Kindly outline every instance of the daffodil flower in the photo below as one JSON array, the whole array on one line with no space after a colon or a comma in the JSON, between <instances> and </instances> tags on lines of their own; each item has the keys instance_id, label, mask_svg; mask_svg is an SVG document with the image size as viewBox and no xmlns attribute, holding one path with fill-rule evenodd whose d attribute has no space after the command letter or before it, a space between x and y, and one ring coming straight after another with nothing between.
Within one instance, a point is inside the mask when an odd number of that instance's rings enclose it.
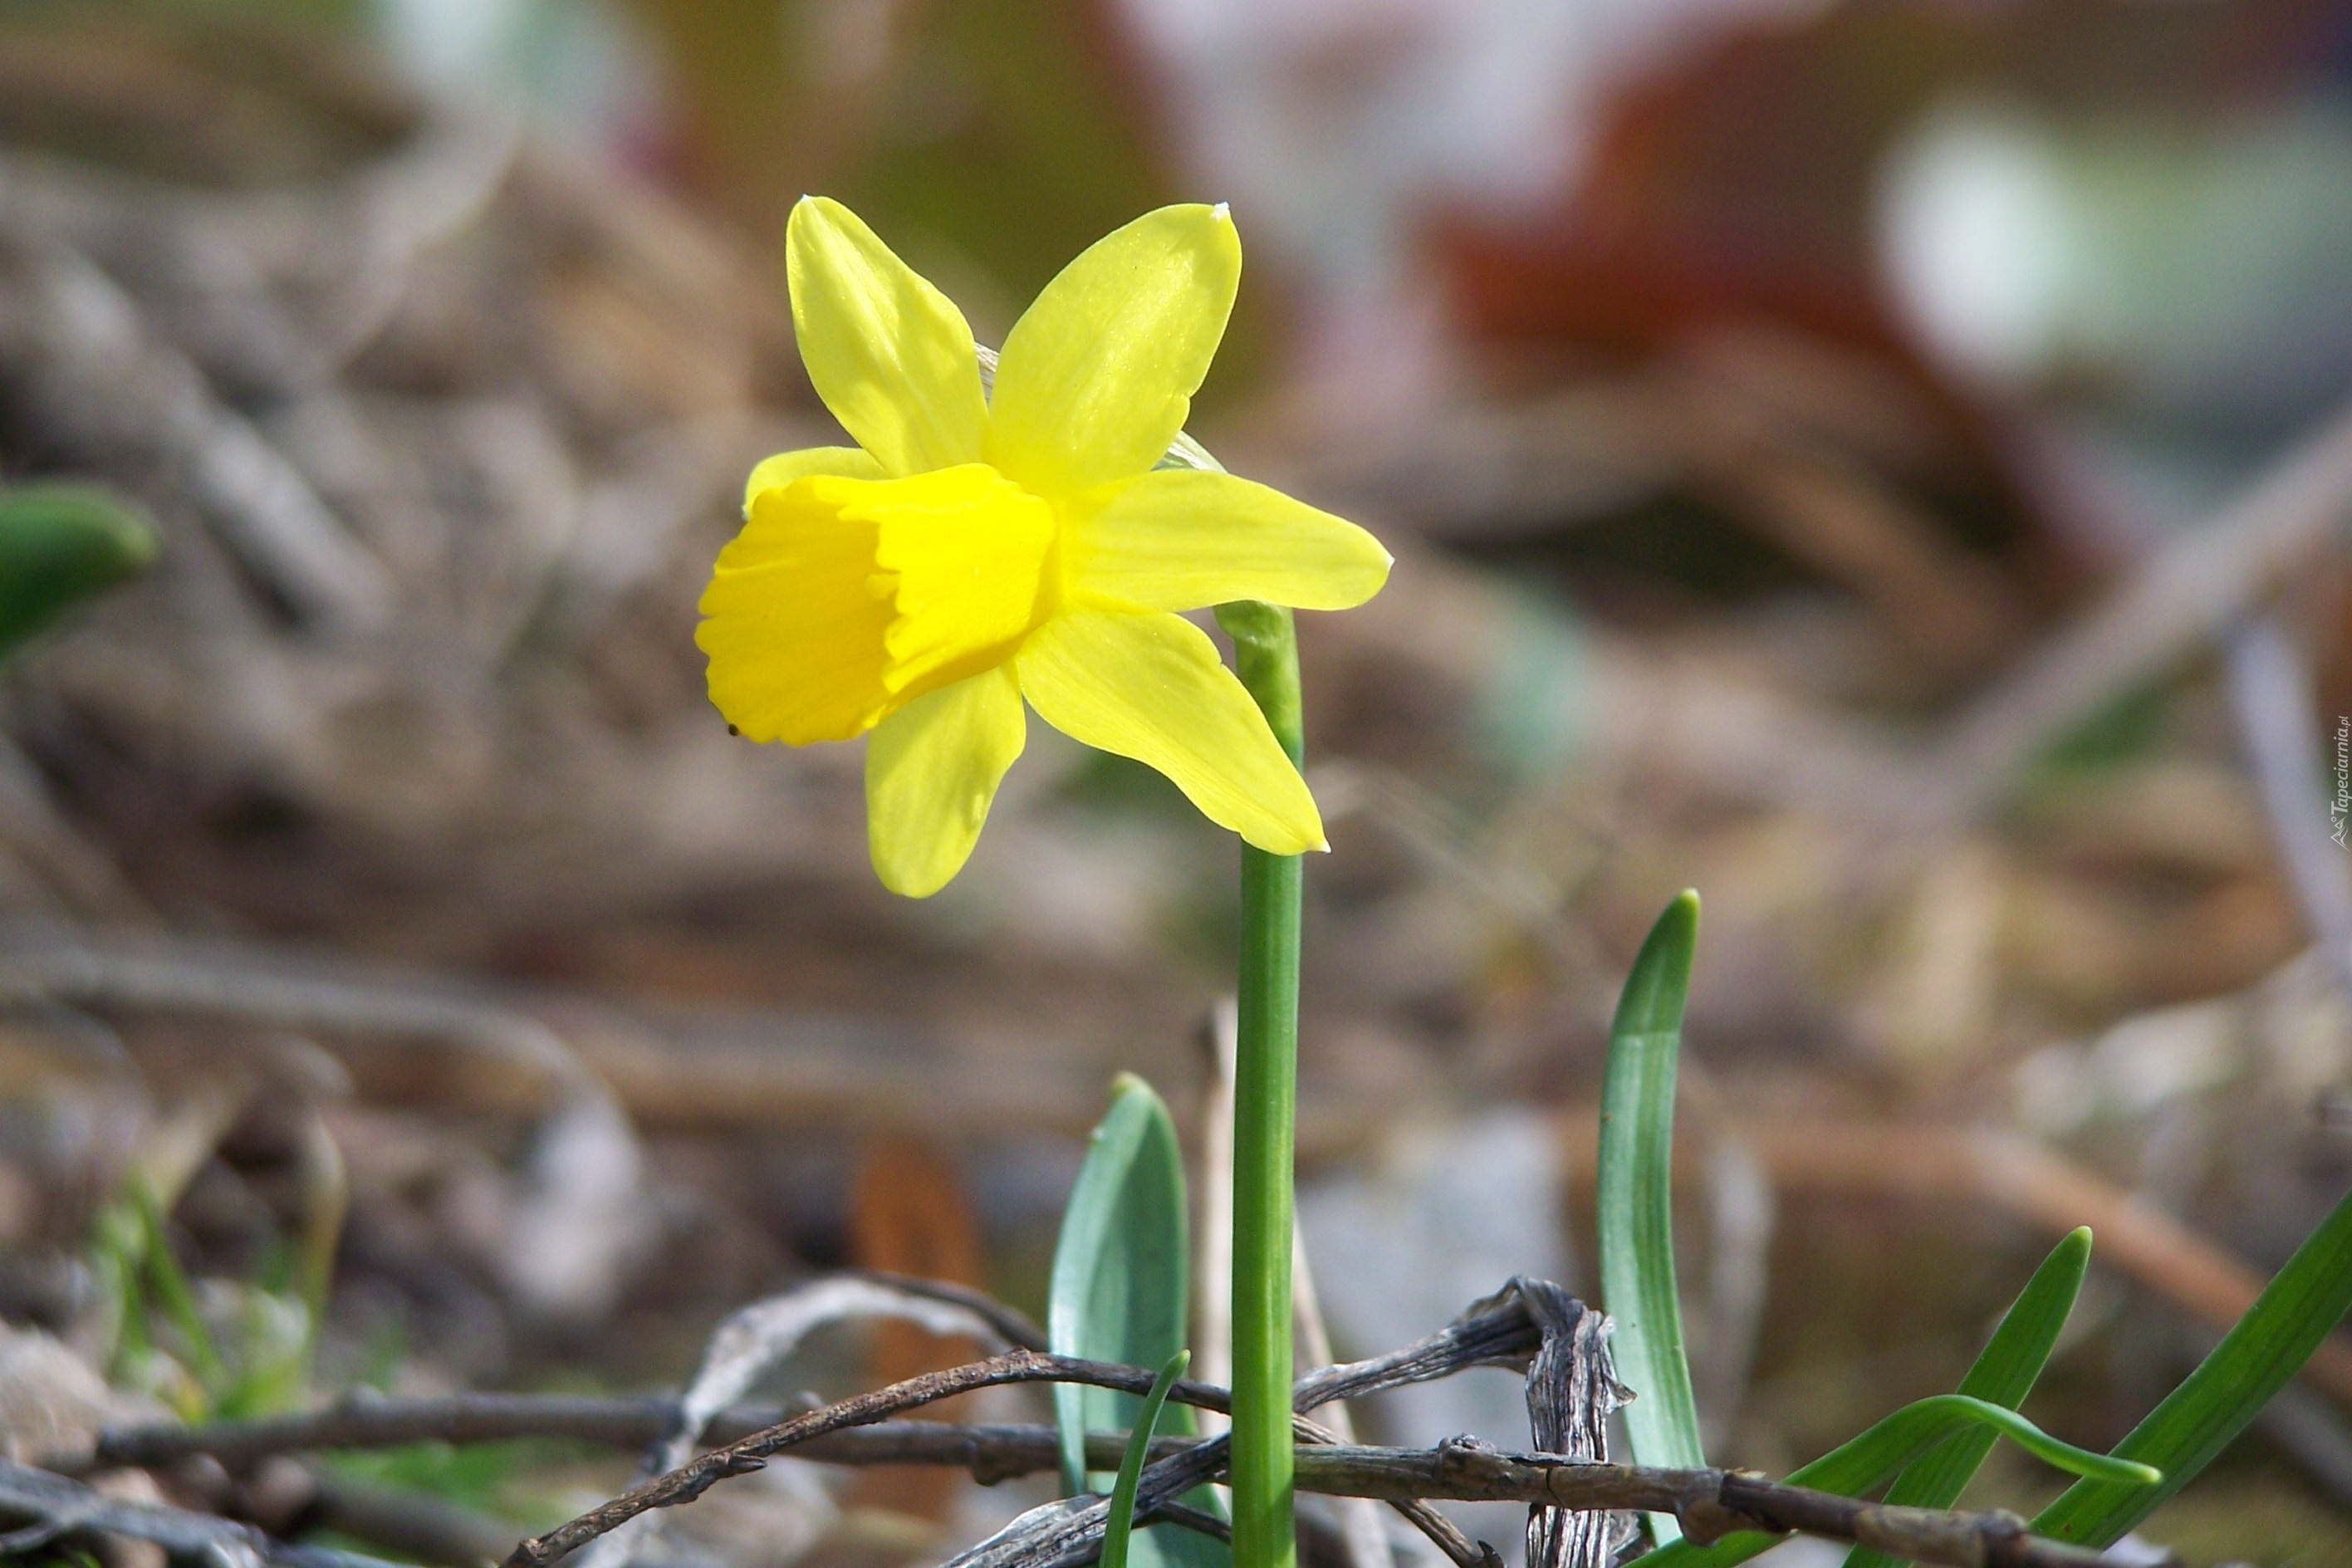
<instances>
[{"instance_id":1,"label":"daffodil flower","mask_svg":"<svg viewBox=\"0 0 2352 1568\"><path fill-rule=\"evenodd\" d=\"M788 275L798 343L815 391L858 446L794 451L766 459L750 477L742 531L722 551L700 607L711 700L744 736L799 744L870 735L865 767L871 854L883 883L911 897L934 893L966 862L1003 775L1025 744L1024 700L1048 723L1087 744L1144 762L1171 778L1206 816L1275 855L1324 847L1319 814L1300 775L1207 635L1178 613L1239 599L1327 610L1360 605L1383 584L1391 557L1363 529L1222 471L1153 468L1180 432L1225 326L1238 284L1240 245L1223 206L1175 205L1148 214L1092 246L1052 281L1012 330L986 393L971 330L960 310L838 203L811 196L796 205L788 229Z\"/></svg>"}]
</instances>

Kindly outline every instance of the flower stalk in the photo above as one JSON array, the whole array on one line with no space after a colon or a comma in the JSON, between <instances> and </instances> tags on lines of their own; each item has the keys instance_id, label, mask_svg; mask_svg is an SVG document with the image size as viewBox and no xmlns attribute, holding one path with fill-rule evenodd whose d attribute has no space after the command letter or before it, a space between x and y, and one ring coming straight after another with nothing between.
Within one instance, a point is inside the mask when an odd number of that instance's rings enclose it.
<instances>
[{"instance_id":1,"label":"flower stalk","mask_svg":"<svg viewBox=\"0 0 2352 1568\"><path fill-rule=\"evenodd\" d=\"M1088 247L1045 289L992 358L978 349L963 314L840 204L812 195L795 205L785 245L795 333L813 387L857 445L781 453L758 465L746 486L745 527L720 554L700 604L712 702L740 735L799 745L865 736L868 837L877 876L894 892L929 897L966 864L1003 774L1024 748L1029 712L1080 742L1159 769L1211 820L1244 839L1234 1193L1234 1546L1240 1568L1292 1568L1291 1262L1301 852L1328 846L1301 772L1300 691L1292 610L1351 608L1379 592L1393 563L1376 539L1356 525L1229 473L1181 432L1234 301L1242 253L1228 208L1189 203L1150 212ZM1188 613L1213 605L1236 649L1233 670Z\"/></svg>"},{"instance_id":2,"label":"flower stalk","mask_svg":"<svg viewBox=\"0 0 2352 1568\"><path fill-rule=\"evenodd\" d=\"M1242 857L1234 1173L1232 1352L1233 1378L1231 1481L1235 1568L1290 1568L1294 1562L1291 1286L1297 1037L1302 883L1300 857L1271 854L1244 844ZM1216 618L1234 643L1236 672L1295 765L1302 760L1303 732L1294 617L1287 608L1245 600L1219 605Z\"/></svg>"}]
</instances>

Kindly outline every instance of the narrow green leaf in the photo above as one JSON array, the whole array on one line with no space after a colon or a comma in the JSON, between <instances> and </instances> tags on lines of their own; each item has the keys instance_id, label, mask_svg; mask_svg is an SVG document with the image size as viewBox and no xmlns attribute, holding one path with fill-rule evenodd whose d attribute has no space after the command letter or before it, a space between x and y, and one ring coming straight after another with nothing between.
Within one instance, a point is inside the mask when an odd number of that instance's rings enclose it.
<instances>
[{"instance_id":1,"label":"narrow green leaf","mask_svg":"<svg viewBox=\"0 0 2352 1568\"><path fill-rule=\"evenodd\" d=\"M2352 1307L2352 1194L2347 1194L2286 1263L2241 1320L2188 1378L2116 1447L2114 1454L2160 1467L2167 1479L2155 1488L2127 1488L2088 1479L2071 1487L2033 1521L2033 1530L2063 1541L2105 1547L2138 1523L2216 1458L2308 1359Z\"/></svg>"},{"instance_id":2,"label":"narrow green leaf","mask_svg":"<svg viewBox=\"0 0 2352 1568\"><path fill-rule=\"evenodd\" d=\"M1143 1401L1115 1479L1099 1559L1100 1568L1127 1568L1136 1494L1153 1435L1171 1389L1189 1363L1190 1351L1181 1350L1165 1363Z\"/></svg>"},{"instance_id":3,"label":"narrow green leaf","mask_svg":"<svg viewBox=\"0 0 2352 1568\"><path fill-rule=\"evenodd\" d=\"M1672 1233L1672 1142L1677 1054L1697 931L1699 896L1686 889L1662 912L1633 964L1615 1015L1601 1099L1597 1189L1600 1281L1605 1310L1615 1322L1614 1346L1619 1374L1638 1396L1623 1411L1633 1458L1642 1465L1693 1468L1705 1464L1682 1328ZM1672 1516L1652 1515L1653 1536L1663 1544L1679 1537Z\"/></svg>"},{"instance_id":4,"label":"narrow green leaf","mask_svg":"<svg viewBox=\"0 0 2352 1568\"><path fill-rule=\"evenodd\" d=\"M229 1371L213 1333L198 1307L194 1291L172 1249L167 1232L167 1215L142 1179L133 1179L131 1194L142 1229L143 1262L147 1286L157 1306L179 1334L193 1373L209 1399L216 1400L229 1382Z\"/></svg>"},{"instance_id":5,"label":"narrow green leaf","mask_svg":"<svg viewBox=\"0 0 2352 1568\"><path fill-rule=\"evenodd\" d=\"M1970 1425L1987 1426L2058 1469L2119 1486L2151 1490L2162 1481L2162 1472L2146 1464L2082 1449L2052 1437L2013 1410L1966 1394L1940 1394L1923 1399L1903 1407L1824 1456L1790 1474L1788 1483L1846 1496L1859 1496L1885 1482L1924 1453ZM1729 1568L1773 1546L1780 1538L1764 1532L1738 1531L1704 1548L1684 1540L1639 1558L1637 1568Z\"/></svg>"},{"instance_id":6,"label":"narrow green leaf","mask_svg":"<svg viewBox=\"0 0 2352 1568\"><path fill-rule=\"evenodd\" d=\"M112 1343L101 1359L110 1379L119 1379L127 1370L143 1361L150 1349L143 1262L147 1232L143 1213L133 1199L119 1197L100 1210L95 1225L90 1266L102 1307L112 1328Z\"/></svg>"},{"instance_id":7,"label":"narrow green leaf","mask_svg":"<svg viewBox=\"0 0 2352 1568\"><path fill-rule=\"evenodd\" d=\"M0 658L73 605L135 574L153 559L158 544L152 526L121 502L95 489L64 485L31 485L0 489Z\"/></svg>"},{"instance_id":8,"label":"narrow green leaf","mask_svg":"<svg viewBox=\"0 0 2352 1568\"><path fill-rule=\"evenodd\" d=\"M2079 1292L2092 1251L2092 1231L2083 1226L2063 1238L2041 1265L2001 1321L1957 1391L2012 1410L2020 1406L2044 1368ZM1993 1447L1999 1434L1988 1426L1954 1433L1912 1462L1895 1480L1885 1498L1889 1504L1931 1508L1953 1507ZM1847 1557L1845 1568L1895 1568L1897 1559L1858 1546Z\"/></svg>"},{"instance_id":9,"label":"narrow green leaf","mask_svg":"<svg viewBox=\"0 0 2352 1568\"><path fill-rule=\"evenodd\" d=\"M1172 1121L1159 1096L1140 1078L1123 1074L1114 1082L1111 1106L1095 1131L1065 1213L1050 1284L1047 1326L1050 1346L1055 1352L1140 1366L1160 1366L1186 1346L1189 1304L1189 1235L1183 1161ZM1084 1460L1085 1433L1135 1426L1141 1401L1130 1394L1057 1384L1054 1396L1066 1491L1090 1489ZM1147 1532L1134 1546L1136 1568L1227 1568L1231 1555L1224 1544L1188 1531ZM1194 1430L1190 1408L1179 1405L1167 1415L1169 1430L1187 1435ZM1213 1491L1203 1487L1186 1500L1212 1510L1220 1508Z\"/></svg>"}]
</instances>

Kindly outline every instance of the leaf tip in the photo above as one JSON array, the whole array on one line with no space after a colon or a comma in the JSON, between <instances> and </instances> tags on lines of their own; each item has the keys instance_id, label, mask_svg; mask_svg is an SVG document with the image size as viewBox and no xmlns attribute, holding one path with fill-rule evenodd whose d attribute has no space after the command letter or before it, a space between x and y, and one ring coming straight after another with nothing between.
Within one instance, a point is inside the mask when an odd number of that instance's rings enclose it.
<instances>
[{"instance_id":1,"label":"leaf tip","mask_svg":"<svg viewBox=\"0 0 2352 1568\"><path fill-rule=\"evenodd\" d=\"M1696 889L1685 888L1670 901L1659 918L1657 928L1662 931L1669 931L1685 942L1695 941L1701 912L1701 896Z\"/></svg>"},{"instance_id":2,"label":"leaf tip","mask_svg":"<svg viewBox=\"0 0 2352 1568\"><path fill-rule=\"evenodd\" d=\"M1701 907L1700 896L1696 889L1685 889L1668 902L1658 917L1643 944L1642 958L1647 959L1655 954L1662 957L1668 952L1677 952L1687 963L1687 954L1696 942Z\"/></svg>"},{"instance_id":3,"label":"leaf tip","mask_svg":"<svg viewBox=\"0 0 2352 1568\"><path fill-rule=\"evenodd\" d=\"M1679 1030L1693 965L1698 928L1699 897L1695 889L1685 889L1662 910L1635 956L1621 997L1613 1033L1659 1032Z\"/></svg>"}]
</instances>

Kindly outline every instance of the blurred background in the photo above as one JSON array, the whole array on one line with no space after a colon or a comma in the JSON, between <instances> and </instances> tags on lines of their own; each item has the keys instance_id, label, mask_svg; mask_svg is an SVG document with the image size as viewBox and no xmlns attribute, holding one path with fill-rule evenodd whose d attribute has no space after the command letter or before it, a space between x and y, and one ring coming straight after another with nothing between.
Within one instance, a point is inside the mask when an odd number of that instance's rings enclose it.
<instances>
[{"instance_id":1,"label":"blurred background","mask_svg":"<svg viewBox=\"0 0 2352 1568\"><path fill-rule=\"evenodd\" d=\"M1039 1311L1059 1208L1114 1071L1144 1072L1196 1141L1234 924L1234 849L1157 776L1035 728L968 871L932 901L892 900L867 869L856 747L761 748L732 739L703 697L692 607L758 457L838 438L797 365L782 279L782 218L804 191L845 200L997 342L1034 290L1091 238L1163 201L1229 200L1249 254L1241 304L1192 428L1232 467L1366 523L1399 557L1391 586L1363 611L1303 618L1310 767L1336 851L1309 866L1301 1132L1306 1245L1340 1354L1402 1343L1520 1271L1590 1294L1593 1104L1615 987L1650 919L1686 884L1706 900L1685 1062L1683 1272L1711 1454L1778 1474L1958 1375L2043 1250L2077 1223L2098 1231L2091 1285L2029 1415L2072 1442L2110 1445L2203 1352L2352 1178L2352 9L2337 0L10 0L0 7L0 484L93 484L151 518L161 549L131 579L23 641L0 668L0 1431L19 1458L125 1412L257 1413L348 1389L675 1387L728 1310L849 1263L967 1281ZM2336 1344L2213 1472L2141 1531L2202 1561L2352 1563L2352 1349ZM701 1548L729 1568L929 1563L1045 1492L881 1472L741 1485ZM626 1481L625 1462L546 1444L379 1456L366 1474L541 1525ZM1386 1440L1527 1439L1516 1385L1500 1374L1393 1395L1357 1419ZM778 1386L838 1393L963 1357L963 1347L895 1329L820 1337ZM2002 1452L1969 1501L2031 1510L2057 1479ZM179 1273L216 1347L199 1355L154 1281Z\"/></svg>"}]
</instances>

